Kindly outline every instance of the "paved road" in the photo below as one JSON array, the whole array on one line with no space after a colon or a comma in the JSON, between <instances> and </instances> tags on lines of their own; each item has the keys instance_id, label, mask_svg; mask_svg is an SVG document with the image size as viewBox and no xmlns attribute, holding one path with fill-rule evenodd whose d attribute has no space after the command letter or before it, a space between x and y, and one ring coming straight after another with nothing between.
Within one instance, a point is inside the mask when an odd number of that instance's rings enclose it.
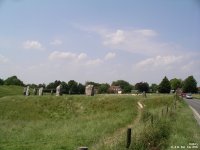
<instances>
[{"instance_id":1,"label":"paved road","mask_svg":"<svg viewBox=\"0 0 200 150\"><path fill-rule=\"evenodd\" d=\"M189 105L191 106L194 113L195 117L200 125L200 100L194 99L185 99L184 97L184 99L188 104Z\"/></svg>"},{"instance_id":2,"label":"paved road","mask_svg":"<svg viewBox=\"0 0 200 150\"><path fill-rule=\"evenodd\" d=\"M191 106L200 114L200 100L194 99L185 99L186 102Z\"/></svg>"}]
</instances>

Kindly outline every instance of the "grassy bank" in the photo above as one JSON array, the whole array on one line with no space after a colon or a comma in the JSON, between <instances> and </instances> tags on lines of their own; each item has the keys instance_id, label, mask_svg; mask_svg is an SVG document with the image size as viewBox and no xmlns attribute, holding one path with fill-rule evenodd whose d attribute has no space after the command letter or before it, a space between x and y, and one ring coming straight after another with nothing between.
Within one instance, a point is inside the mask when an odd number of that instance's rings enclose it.
<instances>
[{"instance_id":1,"label":"grassy bank","mask_svg":"<svg viewBox=\"0 0 200 150\"><path fill-rule=\"evenodd\" d=\"M193 116L192 112L183 100L176 100L176 107L175 109L174 97L169 95L156 95L158 96L153 95L148 97L147 99L141 99L141 103L145 104L145 108L141 110L141 114L140 121L134 124L132 128L132 142L129 148L131 150L150 150L154 149L157 150L161 150L180 148L190 149L192 144L200 145L200 128ZM102 149L106 150L110 150L114 149L121 150L126 149L126 132L122 135L124 139L114 145L111 144L103 145ZM198 146L197 150L200 147Z\"/></svg>"},{"instance_id":2,"label":"grassy bank","mask_svg":"<svg viewBox=\"0 0 200 150\"><path fill-rule=\"evenodd\" d=\"M172 147L178 146L180 148L182 147L186 149L190 149L192 147L191 144L194 143L195 145L198 144L198 148L192 148L195 149L200 149L200 127L195 119L194 120L193 114L191 110L188 106L184 101L180 101L178 106L179 106L176 112L176 116L175 117L173 121L172 119L172 134L170 134L169 145L171 147L167 148L169 149Z\"/></svg>"},{"instance_id":3,"label":"grassy bank","mask_svg":"<svg viewBox=\"0 0 200 150\"><path fill-rule=\"evenodd\" d=\"M18 95L22 95L23 93L23 87L10 85L11 86L8 86L0 85L0 98L6 96Z\"/></svg>"},{"instance_id":4,"label":"grassy bank","mask_svg":"<svg viewBox=\"0 0 200 150\"><path fill-rule=\"evenodd\" d=\"M131 96L113 96L101 95L99 96L90 97L84 96L64 96L60 97L50 96L42 96L44 97L34 96L27 97L21 96L9 96L0 98L0 149L20 149L18 150L27 149L49 149L60 149L73 150L80 146L90 146L97 142L106 135L112 134L115 130L128 124L136 117L137 111L137 104L138 99Z\"/></svg>"},{"instance_id":5,"label":"grassy bank","mask_svg":"<svg viewBox=\"0 0 200 150\"><path fill-rule=\"evenodd\" d=\"M193 116L192 112L182 99L176 101L176 109L173 95L155 95L148 95L146 99L141 96L123 95L96 95L93 97L73 95L74 96L66 95L60 97L44 95L46 96L5 96L0 99L0 149L6 150L9 149L13 150L30 149L49 149L47 150L60 149L72 150L76 149L80 146L87 146L92 150L121 150L126 149L126 131L127 127L132 127L132 142L129 148L131 150L170 149L183 146L186 150L192 144L196 144L200 145L200 128ZM137 102L139 101L145 106L144 109L138 109Z\"/></svg>"},{"instance_id":6,"label":"grassy bank","mask_svg":"<svg viewBox=\"0 0 200 150\"><path fill-rule=\"evenodd\" d=\"M185 102L181 99L175 101L173 96L167 98L163 99L157 99L156 101L152 102L150 101L144 102L147 106L146 111L151 113L150 114L154 117L154 121L153 125L149 128L147 127L148 132L147 130L146 134L149 135L149 131L153 135L149 137L149 143L148 147L149 149L153 148L166 150L165 149L183 148L188 149L189 149L191 143L200 144L200 127L195 119L191 110ZM176 106L175 104L176 101Z\"/></svg>"},{"instance_id":7,"label":"grassy bank","mask_svg":"<svg viewBox=\"0 0 200 150\"><path fill-rule=\"evenodd\" d=\"M193 94L193 97L200 100L200 94Z\"/></svg>"}]
</instances>

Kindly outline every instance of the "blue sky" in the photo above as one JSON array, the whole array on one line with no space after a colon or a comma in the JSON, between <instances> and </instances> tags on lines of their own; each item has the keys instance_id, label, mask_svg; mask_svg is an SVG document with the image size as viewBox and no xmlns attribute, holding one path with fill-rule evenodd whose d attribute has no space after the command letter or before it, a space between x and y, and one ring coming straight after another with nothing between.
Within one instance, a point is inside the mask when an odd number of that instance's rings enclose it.
<instances>
[{"instance_id":1,"label":"blue sky","mask_svg":"<svg viewBox=\"0 0 200 150\"><path fill-rule=\"evenodd\" d=\"M82 83L86 81L103 82L110 83L115 80L122 79L128 81L133 84L143 81L150 83L159 83L166 75L169 79L176 78L184 79L190 75L194 76L200 86L200 72L199 68L200 64L200 32L199 28L200 24L200 2L197 0L169 0L165 1L155 0L148 1L140 0L64 0L0 0L0 78L4 79L12 75L16 75L26 83L47 83L58 80L68 81L72 79Z\"/></svg>"}]
</instances>

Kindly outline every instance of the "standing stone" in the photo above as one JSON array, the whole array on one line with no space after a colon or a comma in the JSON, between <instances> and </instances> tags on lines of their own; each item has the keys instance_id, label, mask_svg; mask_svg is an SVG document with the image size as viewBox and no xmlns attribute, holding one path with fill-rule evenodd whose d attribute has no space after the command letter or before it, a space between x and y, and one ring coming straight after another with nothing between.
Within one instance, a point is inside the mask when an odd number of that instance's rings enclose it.
<instances>
[{"instance_id":1,"label":"standing stone","mask_svg":"<svg viewBox=\"0 0 200 150\"><path fill-rule=\"evenodd\" d=\"M88 96L94 96L94 85L87 85L85 89L85 94Z\"/></svg>"},{"instance_id":2,"label":"standing stone","mask_svg":"<svg viewBox=\"0 0 200 150\"><path fill-rule=\"evenodd\" d=\"M35 87L33 90L33 95L37 95L37 89Z\"/></svg>"},{"instance_id":3,"label":"standing stone","mask_svg":"<svg viewBox=\"0 0 200 150\"><path fill-rule=\"evenodd\" d=\"M61 90L62 86L60 85L56 87L56 96L58 96L62 95Z\"/></svg>"},{"instance_id":4,"label":"standing stone","mask_svg":"<svg viewBox=\"0 0 200 150\"><path fill-rule=\"evenodd\" d=\"M51 89L51 95L53 95L53 89Z\"/></svg>"},{"instance_id":5,"label":"standing stone","mask_svg":"<svg viewBox=\"0 0 200 150\"><path fill-rule=\"evenodd\" d=\"M25 97L26 93L27 88L25 86L23 90L23 94Z\"/></svg>"},{"instance_id":6,"label":"standing stone","mask_svg":"<svg viewBox=\"0 0 200 150\"><path fill-rule=\"evenodd\" d=\"M39 88L39 96L42 96L43 94L43 87Z\"/></svg>"},{"instance_id":7,"label":"standing stone","mask_svg":"<svg viewBox=\"0 0 200 150\"><path fill-rule=\"evenodd\" d=\"M79 147L79 150L88 150L88 147Z\"/></svg>"},{"instance_id":8,"label":"standing stone","mask_svg":"<svg viewBox=\"0 0 200 150\"><path fill-rule=\"evenodd\" d=\"M27 86L26 91L26 96L29 96L30 95L29 90L29 86Z\"/></svg>"},{"instance_id":9,"label":"standing stone","mask_svg":"<svg viewBox=\"0 0 200 150\"><path fill-rule=\"evenodd\" d=\"M144 95L142 96L146 98L147 96L146 97L146 92L144 90L142 94Z\"/></svg>"}]
</instances>

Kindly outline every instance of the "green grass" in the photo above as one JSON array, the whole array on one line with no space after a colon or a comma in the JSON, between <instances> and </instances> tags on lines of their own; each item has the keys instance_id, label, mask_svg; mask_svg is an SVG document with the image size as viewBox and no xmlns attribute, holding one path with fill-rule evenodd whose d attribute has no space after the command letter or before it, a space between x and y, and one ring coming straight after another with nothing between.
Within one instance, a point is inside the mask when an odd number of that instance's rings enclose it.
<instances>
[{"instance_id":1,"label":"green grass","mask_svg":"<svg viewBox=\"0 0 200 150\"><path fill-rule=\"evenodd\" d=\"M193 94L192 96L195 98L200 100L200 94Z\"/></svg>"},{"instance_id":2,"label":"green grass","mask_svg":"<svg viewBox=\"0 0 200 150\"><path fill-rule=\"evenodd\" d=\"M154 102L148 101L145 102L148 108L146 109L154 116L156 123L157 121L157 125L155 125L155 128L161 128L160 132L153 138L159 137L158 140L159 142L155 145L154 146L160 149L171 149L172 147L179 146L180 149L182 145L184 147L187 149L187 145L188 147L190 143L195 143L199 145L200 145L200 127L197 122L194 118L192 111L185 102L181 99L179 99L176 103L176 110L174 107L174 97L172 96L167 97L158 99L154 99ZM163 130L165 136L158 137L163 134ZM168 114L167 111L167 105L168 107ZM162 113L162 109L163 111L163 116ZM164 137L166 138L161 138Z\"/></svg>"},{"instance_id":3,"label":"green grass","mask_svg":"<svg viewBox=\"0 0 200 150\"><path fill-rule=\"evenodd\" d=\"M59 149L74 150L81 146L86 146L90 149L97 149L95 146L99 146L98 149L111 150L121 150L126 149L126 130L127 126L133 123L133 132L132 136L133 140L130 146L129 150L167 149L171 149L171 146L187 146L191 143L196 143L200 146L200 128L193 116L192 112L183 100L176 101L176 110L174 107L174 95L165 95L159 94L147 95L147 99L141 96L121 95L96 95L92 97L81 95L64 95L59 97L47 95L41 96L22 96L23 87L8 86L0 86L0 150L41 150L46 149L50 150ZM138 112L137 103L139 101L145 105L144 109ZM118 140L114 142L108 138L113 138L117 135ZM153 123L152 125L151 118L153 115ZM107 141L102 144L101 141Z\"/></svg>"},{"instance_id":4,"label":"green grass","mask_svg":"<svg viewBox=\"0 0 200 150\"><path fill-rule=\"evenodd\" d=\"M172 123L172 133L174 133L170 135L169 144L171 146L180 146L178 147L184 146L186 147L190 145L190 143L194 143L198 144L198 148L200 148L200 127L195 119L194 120L193 114L191 110L184 101L180 101L179 104L179 108L176 113L176 117L174 119ZM170 147L169 148L170 150Z\"/></svg>"},{"instance_id":5,"label":"green grass","mask_svg":"<svg viewBox=\"0 0 200 150\"><path fill-rule=\"evenodd\" d=\"M170 95L152 95L147 97L147 99L142 98L141 102L146 106L142 111L142 114L139 122L134 125L133 126L132 142L129 148L131 150L149 150L153 149L160 150L172 149L172 147L179 146L180 149L184 145L186 150L191 143L197 144L199 149L200 141L200 127L197 122L194 118L192 112L185 102L181 100L176 101L176 110L174 104L174 96ZM111 150L115 149L120 150L125 150L126 144L126 133L123 134L123 140L119 141L116 145L104 145L102 149L107 150ZM153 120L152 118L153 115Z\"/></svg>"},{"instance_id":6,"label":"green grass","mask_svg":"<svg viewBox=\"0 0 200 150\"><path fill-rule=\"evenodd\" d=\"M137 107L136 103L138 99L131 96L116 96L98 95L93 97L83 96L64 96L60 97L52 96L45 96L41 97L37 96L31 96L27 97L21 96L9 96L0 98L0 149L50 149L62 149L73 150L81 146L90 146L97 142L103 137L108 134L112 134L117 129L124 126L133 120L137 113Z\"/></svg>"},{"instance_id":7,"label":"green grass","mask_svg":"<svg viewBox=\"0 0 200 150\"><path fill-rule=\"evenodd\" d=\"M23 87L10 85L11 86L8 86L0 85L0 97L8 96L15 95L22 95L23 93Z\"/></svg>"}]
</instances>

